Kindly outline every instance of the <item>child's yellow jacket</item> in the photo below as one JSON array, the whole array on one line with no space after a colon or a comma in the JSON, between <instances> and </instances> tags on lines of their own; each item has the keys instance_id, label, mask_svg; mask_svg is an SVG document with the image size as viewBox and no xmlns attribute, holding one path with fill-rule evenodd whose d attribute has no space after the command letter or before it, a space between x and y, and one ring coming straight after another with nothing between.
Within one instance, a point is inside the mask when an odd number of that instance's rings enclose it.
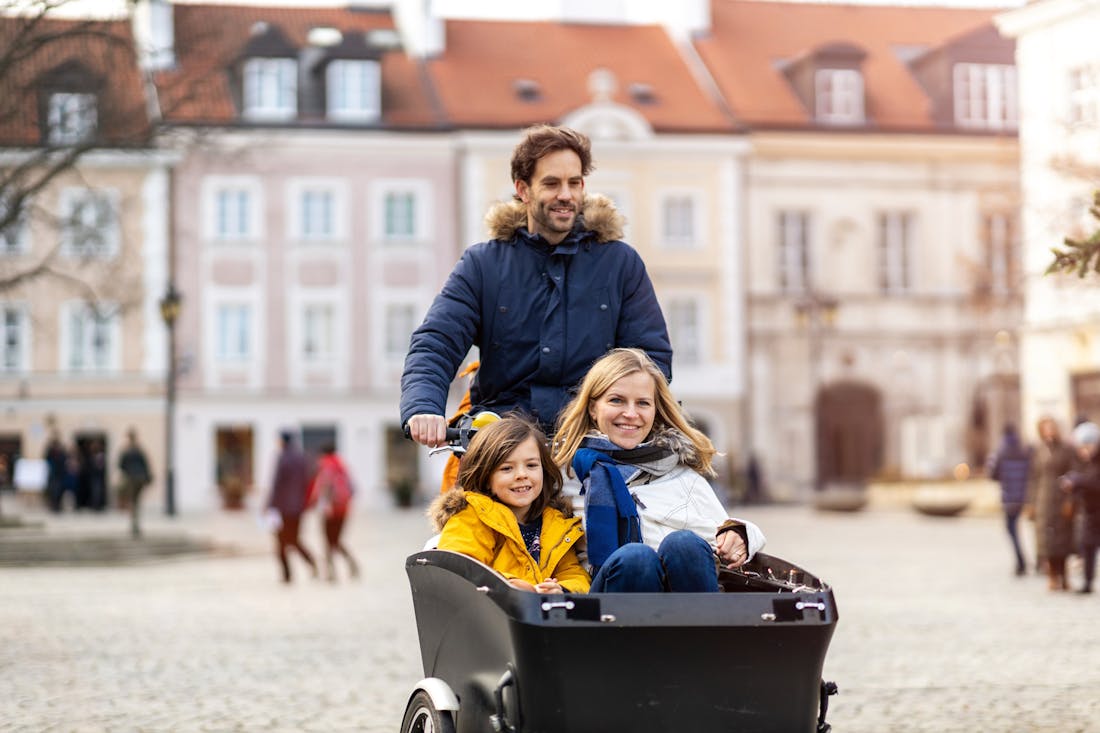
<instances>
[{"instance_id":1,"label":"child's yellow jacket","mask_svg":"<svg viewBox=\"0 0 1100 733\"><path fill-rule=\"evenodd\" d=\"M591 585L590 577L579 561L575 547L584 534L580 518L566 518L559 510L549 507L544 511L540 539L541 561L537 562L527 550L514 514L507 506L486 495L454 489L434 502L429 512L436 524L443 527L437 548L465 554L491 567L509 579L516 578L535 584L553 577L567 592L586 593Z\"/></svg>"}]
</instances>

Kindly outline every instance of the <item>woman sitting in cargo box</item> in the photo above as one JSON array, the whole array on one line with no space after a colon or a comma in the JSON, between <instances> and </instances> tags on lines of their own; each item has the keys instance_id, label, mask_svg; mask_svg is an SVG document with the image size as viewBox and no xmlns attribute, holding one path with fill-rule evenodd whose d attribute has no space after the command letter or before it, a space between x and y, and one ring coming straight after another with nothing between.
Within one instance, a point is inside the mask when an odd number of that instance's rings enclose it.
<instances>
[{"instance_id":1,"label":"woman sitting in cargo box","mask_svg":"<svg viewBox=\"0 0 1100 733\"><path fill-rule=\"evenodd\" d=\"M594 575L590 592L713 592L718 590L716 559L729 568L740 567L764 546L765 537L754 524L729 517L705 477L713 476L712 458L717 454L710 440L691 425L671 393L663 373L645 353L637 349L614 349L591 366L576 396L559 417L553 460L581 480L588 560Z\"/></svg>"}]
</instances>

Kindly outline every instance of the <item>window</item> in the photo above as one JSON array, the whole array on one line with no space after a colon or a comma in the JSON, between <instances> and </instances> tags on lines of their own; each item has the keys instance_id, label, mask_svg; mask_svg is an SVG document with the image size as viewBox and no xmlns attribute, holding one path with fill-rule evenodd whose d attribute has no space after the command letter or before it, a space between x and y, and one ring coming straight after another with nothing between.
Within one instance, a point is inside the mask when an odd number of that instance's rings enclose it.
<instances>
[{"instance_id":1,"label":"window","mask_svg":"<svg viewBox=\"0 0 1100 733\"><path fill-rule=\"evenodd\" d=\"M857 69L818 69L815 74L815 119L820 122L834 124L858 124L864 122L864 97L862 75Z\"/></svg>"},{"instance_id":2,"label":"window","mask_svg":"<svg viewBox=\"0 0 1100 733\"><path fill-rule=\"evenodd\" d=\"M12 372L21 371L27 368L25 360L28 356L28 320L24 311L21 307L10 304L0 304L0 372Z\"/></svg>"},{"instance_id":3,"label":"window","mask_svg":"<svg viewBox=\"0 0 1100 733\"><path fill-rule=\"evenodd\" d=\"M258 240L262 237L263 190L258 179L241 176L209 176L202 181L203 219L203 233L207 239L228 242L240 242L246 240Z\"/></svg>"},{"instance_id":4,"label":"window","mask_svg":"<svg viewBox=\"0 0 1100 733\"><path fill-rule=\"evenodd\" d=\"M1019 275L1020 267L1016 219L1014 215L1006 212L990 212L983 215L983 241L985 258L989 265L989 288L992 294L1005 295L1014 292Z\"/></svg>"},{"instance_id":5,"label":"window","mask_svg":"<svg viewBox=\"0 0 1100 733\"><path fill-rule=\"evenodd\" d=\"M287 209L288 216L287 223L288 231L292 237L309 241L329 241L347 237L347 205L346 184L338 179L316 178L290 179L287 188L286 200L293 203Z\"/></svg>"},{"instance_id":6,"label":"window","mask_svg":"<svg viewBox=\"0 0 1100 733\"><path fill-rule=\"evenodd\" d=\"M418 179L380 179L370 183L370 217L369 226L371 237L376 240L402 245L424 242L431 238L432 185L429 181Z\"/></svg>"},{"instance_id":7,"label":"window","mask_svg":"<svg viewBox=\"0 0 1100 733\"><path fill-rule=\"evenodd\" d=\"M82 189L64 189L61 196L63 234L62 238L64 254L74 257L110 257L117 253L119 236L115 195L111 192Z\"/></svg>"},{"instance_id":8,"label":"window","mask_svg":"<svg viewBox=\"0 0 1100 733\"><path fill-rule=\"evenodd\" d=\"M385 196L385 235L387 239L409 239L414 237L416 232L416 198L414 193L410 191L390 192Z\"/></svg>"},{"instance_id":9,"label":"window","mask_svg":"<svg viewBox=\"0 0 1100 733\"><path fill-rule=\"evenodd\" d=\"M244 66L244 113L246 117L264 120L285 120L295 118L297 111L297 65L295 60L287 58L255 58L247 61Z\"/></svg>"},{"instance_id":10,"label":"window","mask_svg":"<svg viewBox=\"0 0 1100 733\"><path fill-rule=\"evenodd\" d=\"M691 195L675 195L664 198L662 205L663 222L662 227L662 241L668 248L689 248L694 246L696 242L696 201Z\"/></svg>"},{"instance_id":11,"label":"window","mask_svg":"<svg viewBox=\"0 0 1100 733\"><path fill-rule=\"evenodd\" d=\"M252 312L250 306L243 304L220 304L216 310L216 333L215 356L219 362L236 363L250 361L252 354Z\"/></svg>"},{"instance_id":12,"label":"window","mask_svg":"<svg viewBox=\"0 0 1100 733\"><path fill-rule=\"evenodd\" d=\"M113 307L105 304L99 304L94 307L84 303L71 304L63 312L66 320L61 332L65 335L67 347L62 348L65 359L64 363L68 370L78 372L105 371L117 368L118 331L119 327L117 313Z\"/></svg>"},{"instance_id":13,"label":"window","mask_svg":"<svg viewBox=\"0 0 1100 733\"><path fill-rule=\"evenodd\" d=\"M810 216L808 212L800 211L783 211L778 214L778 232L777 236L779 257L778 270L780 291L791 293L804 292L810 286L810 267L809 234Z\"/></svg>"},{"instance_id":14,"label":"window","mask_svg":"<svg viewBox=\"0 0 1100 733\"><path fill-rule=\"evenodd\" d=\"M227 239L234 239L246 237L249 231L249 219L251 206L249 192L242 189L222 189L216 193L216 230L218 238Z\"/></svg>"},{"instance_id":15,"label":"window","mask_svg":"<svg viewBox=\"0 0 1100 733\"><path fill-rule=\"evenodd\" d=\"M954 68L954 106L956 123L963 127L991 129L996 130L1017 128L1016 79L1016 68L1010 65L982 64L956 64Z\"/></svg>"},{"instance_id":16,"label":"window","mask_svg":"<svg viewBox=\"0 0 1100 733\"><path fill-rule=\"evenodd\" d=\"M690 298L678 298L670 301L664 310L667 318L669 332L675 358L680 365L699 365L702 360L701 345L700 306L697 300Z\"/></svg>"},{"instance_id":17,"label":"window","mask_svg":"<svg viewBox=\"0 0 1100 733\"><path fill-rule=\"evenodd\" d=\"M904 292L911 287L910 257L913 245L914 223L914 215L906 212L886 212L878 214L877 229L879 256L879 281L881 292L890 293Z\"/></svg>"},{"instance_id":18,"label":"window","mask_svg":"<svg viewBox=\"0 0 1100 733\"><path fill-rule=\"evenodd\" d=\"M1100 65L1090 64L1069 70L1068 96L1069 106L1069 123L1076 125L1094 125L1100 121Z\"/></svg>"},{"instance_id":19,"label":"window","mask_svg":"<svg viewBox=\"0 0 1100 733\"><path fill-rule=\"evenodd\" d=\"M332 304L306 304L303 309L302 320L302 354L304 361L312 363L330 361L335 357L335 313Z\"/></svg>"},{"instance_id":20,"label":"window","mask_svg":"<svg viewBox=\"0 0 1100 733\"><path fill-rule=\"evenodd\" d=\"M411 304L387 304L385 311L385 356L390 359L400 359L404 357L408 350L412 333L419 324L416 319L416 307Z\"/></svg>"},{"instance_id":21,"label":"window","mask_svg":"<svg viewBox=\"0 0 1100 733\"><path fill-rule=\"evenodd\" d=\"M329 119L336 121L361 122L376 121L380 116L380 64L376 61L337 60L330 63L326 71L327 93L327 112Z\"/></svg>"},{"instance_id":22,"label":"window","mask_svg":"<svg viewBox=\"0 0 1100 733\"><path fill-rule=\"evenodd\" d=\"M50 95L48 105L48 143L56 145L72 145L93 140L97 126L97 102L95 94L81 93L58 92Z\"/></svg>"},{"instance_id":23,"label":"window","mask_svg":"<svg viewBox=\"0 0 1100 733\"><path fill-rule=\"evenodd\" d=\"M25 202L18 214L11 210L4 198L0 196L0 256L9 255L17 255L26 252L27 248L26 235L27 235L26 216L28 206ZM16 213L5 227L3 223L12 213Z\"/></svg>"},{"instance_id":24,"label":"window","mask_svg":"<svg viewBox=\"0 0 1100 733\"><path fill-rule=\"evenodd\" d=\"M307 189L302 192L300 200L301 212L301 236L305 238L332 238L335 234L334 207L334 197L332 191L319 189Z\"/></svg>"}]
</instances>

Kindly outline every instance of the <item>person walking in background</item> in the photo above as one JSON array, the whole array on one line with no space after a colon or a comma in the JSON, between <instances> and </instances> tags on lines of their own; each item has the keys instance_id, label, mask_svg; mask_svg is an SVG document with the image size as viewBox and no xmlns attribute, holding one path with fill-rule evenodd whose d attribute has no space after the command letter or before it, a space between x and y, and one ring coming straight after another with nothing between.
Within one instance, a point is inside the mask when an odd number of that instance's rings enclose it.
<instances>
[{"instance_id":1,"label":"person walking in background","mask_svg":"<svg viewBox=\"0 0 1100 733\"><path fill-rule=\"evenodd\" d=\"M313 577L317 577L318 569L312 554L305 549L299 539L301 514L306 510L309 480L306 456L295 445L293 432L283 430L280 434L282 447L277 463L271 493L266 507L278 511L281 522L276 531L277 555L281 565L284 582L289 583L292 578L288 555L288 549L294 548L311 567Z\"/></svg>"},{"instance_id":2,"label":"person walking in background","mask_svg":"<svg viewBox=\"0 0 1100 733\"><path fill-rule=\"evenodd\" d=\"M47 465L47 473L46 500L49 510L54 513L60 513L62 506L62 498L66 489L66 476L68 469L68 452L55 429L51 434L45 450L44 459Z\"/></svg>"},{"instance_id":3,"label":"person walking in background","mask_svg":"<svg viewBox=\"0 0 1100 733\"><path fill-rule=\"evenodd\" d=\"M1046 416L1039 420L1037 429L1040 441L1033 455L1028 493L1029 503L1033 508L1038 559L1046 564L1050 590L1057 591L1069 589L1065 573L1066 559L1073 549L1073 508L1071 496L1060 485L1059 479L1073 468L1074 453L1072 447L1061 439L1059 428L1053 418Z\"/></svg>"},{"instance_id":4,"label":"person walking in background","mask_svg":"<svg viewBox=\"0 0 1100 733\"><path fill-rule=\"evenodd\" d=\"M358 578L359 571L357 562L341 540L354 489L350 476L344 463L336 453L334 444L326 444L321 449L317 471L310 486L308 505L319 504L322 511L326 546L326 577L331 583L337 580L334 562L334 554L338 552L343 555L348 564L351 577Z\"/></svg>"},{"instance_id":5,"label":"person walking in background","mask_svg":"<svg viewBox=\"0 0 1100 733\"><path fill-rule=\"evenodd\" d=\"M1073 435L1077 453L1074 469L1062 479L1062 488L1072 493L1074 503L1080 513L1080 524L1079 549L1084 565L1083 585L1077 589L1079 593L1091 593L1096 571L1096 557L1100 542L1100 427L1088 420L1074 428Z\"/></svg>"},{"instance_id":6,"label":"person walking in background","mask_svg":"<svg viewBox=\"0 0 1100 733\"><path fill-rule=\"evenodd\" d=\"M119 457L118 466L122 476L122 485L130 511L131 521L131 533L134 538L140 536L139 515L139 504L141 491L152 482L152 477L147 458L138 441L136 431L132 428L127 432L128 444Z\"/></svg>"},{"instance_id":7,"label":"person walking in background","mask_svg":"<svg viewBox=\"0 0 1100 733\"><path fill-rule=\"evenodd\" d=\"M1002 441L996 452L990 457L988 474L1000 484L1002 505L1008 534L1012 544L1016 560L1015 575L1020 576L1026 573L1026 564L1022 550L1018 530L1018 521L1026 502L1031 459L1031 451L1025 446L1021 444L1016 426L1010 423L1004 426Z\"/></svg>"}]
</instances>

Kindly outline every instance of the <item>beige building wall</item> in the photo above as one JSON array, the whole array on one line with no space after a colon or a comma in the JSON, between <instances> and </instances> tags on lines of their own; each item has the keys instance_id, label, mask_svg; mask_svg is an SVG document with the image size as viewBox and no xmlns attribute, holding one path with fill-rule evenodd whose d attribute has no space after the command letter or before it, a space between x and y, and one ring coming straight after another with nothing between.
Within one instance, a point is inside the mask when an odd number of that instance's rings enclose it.
<instances>
[{"instance_id":1,"label":"beige building wall","mask_svg":"<svg viewBox=\"0 0 1100 733\"><path fill-rule=\"evenodd\" d=\"M20 308L25 317L20 368L4 372L0 384L0 438L19 443L22 457L41 458L51 433L55 430L66 444L94 439L105 442L108 487L117 486L117 459L129 428L135 428L150 458L156 481L146 497L151 504L162 500L164 468L164 399L165 329L156 306L166 282L167 157L146 151L131 153L91 153L82 158L79 169L59 176L34 202L35 214L26 227L23 253L0 262L4 272L24 271L45 260L52 271L0 294L0 302ZM106 256L76 257L65 248L60 222L65 215L67 197L88 190L109 200L115 216ZM74 365L70 311L90 304L110 319L106 361L81 368Z\"/></svg>"},{"instance_id":2,"label":"beige building wall","mask_svg":"<svg viewBox=\"0 0 1100 733\"><path fill-rule=\"evenodd\" d=\"M984 265L981 235L982 212L1013 209L1016 204L1015 143L1008 139L919 136L755 134L747 184L747 221L749 317L749 394L751 398L751 446L761 456L772 493L789 498L805 496L815 477L815 401L821 389L844 382L869 386L881 397L883 474L937 477L967 459L967 434L975 395L1000 369L1015 372L1015 364L1005 365L995 334L1013 329L1019 302L1010 298L976 299L974 278ZM883 212L902 212L912 216L908 287L885 293L880 278L882 256L878 219ZM806 212L811 277L805 288L784 291L780 284L779 216L790 211Z\"/></svg>"}]
</instances>

